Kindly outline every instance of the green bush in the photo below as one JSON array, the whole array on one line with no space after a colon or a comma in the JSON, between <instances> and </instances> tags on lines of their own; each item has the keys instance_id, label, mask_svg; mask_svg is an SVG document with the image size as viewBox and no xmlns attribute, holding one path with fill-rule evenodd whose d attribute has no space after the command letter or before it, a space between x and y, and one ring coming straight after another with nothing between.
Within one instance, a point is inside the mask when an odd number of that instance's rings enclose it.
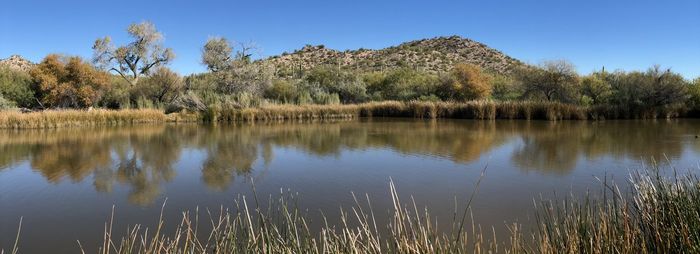
<instances>
[{"instance_id":1,"label":"green bush","mask_svg":"<svg viewBox=\"0 0 700 254\"><path fill-rule=\"evenodd\" d=\"M492 74L493 79L492 80L493 89L492 94L492 98L496 100L505 101L509 101L516 100L522 97L522 92L521 87L517 85L515 80L510 76L498 74Z\"/></svg>"},{"instance_id":2,"label":"green bush","mask_svg":"<svg viewBox=\"0 0 700 254\"><path fill-rule=\"evenodd\" d=\"M138 109L151 109L158 108L158 105L153 102L153 101L143 96L136 98L136 104Z\"/></svg>"},{"instance_id":3,"label":"green bush","mask_svg":"<svg viewBox=\"0 0 700 254\"><path fill-rule=\"evenodd\" d=\"M299 92L297 87L288 80L279 79L273 81L271 86L265 93L265 97L281 102L285 103L289 103L294 102L297 98Z\"/></svg>"},{"instance_id":4,"label":"green bush","mask_svg":"<svg viewBox=\"0 0 700 254\"><path fill-rule=\"evenodd\" d=\"M239 93L234 96L234 101L239 105L243 107L257 107L261 105L262 105L262 98L251 93L247 92L241 92L243 93Z\"/></svg>"},{"instance_id":5,"label":"green bush","mask_svg":"<svg viewBox=\"0 0 700 254\"><path fill-rule=\"evenodd\" d=\"M34 106L36 103L34 92L32 89L32 79L29 74L22 72L13 70L5 67L6 68L0 68L0 93L5 99L10 101L17 106L29 108Z\"/></svg>"},{"instance_id":6,"label":"green bush","mask_svg":"<svg viewBox=\"0 0 700 254\"><path fill-rule=\"evenodd\" d=\"M700 77L698 77L691 82L688 88L689 98L687 103L689 108L693 111L697 112L700 111Z\"/></svg>"},{"instance_id":7,"label":"green bush","mask_svg":"<svg viewBox=\"0 0 700 254\"><path fill-rule=\"evenodd\" d=\"M635 72L616 72L606 76L606 80L610 83L612 90L612 94L610 98L610 103L623 109L625 114L641 116L648 114L656 114L656 111L670 106L684 104L691 97L688 92L689 85L680 74L671 72L670 70L662 70L656 65L645 72L633 71Z\"/></svg>"},{"instance_id":8,"label":"green bush","mask_svg":"<svg viewBox=\"0 0 700 254\"><path fill-rule=\"evenodd\" d=\"M200 91L207 90L212 91L217 88L216 83L216 77L211 73L200 73L198 74L193 74L189 75L184 78L184 89L187 90Z\"/></svg>"},{"instance_id":9,"label":"green bush","mask_svg":"<svg viewBox=\"0 0 700 254\"><path fill-rule=\"evenodd\" d=\"M351 72L342 70L336 67L328 66L320 66L310 70L304 78L304 82L307 82L306 86L315 87L326 93L335 94L339 95L339 100L345 103L357 103L367 101L369 97L367 93L365 85L358 79L356 74Z\"/></svg>"},{"instance_id":10,"label":"green bush","mask_svg":"<svg viewBox=\"0 0 700 254\"><path fill-rule=\"evenodd\" d=\"M154 104L166 104L171 102L179 95L183 92L184 83L181 77L176 73L165 67L160 67L153 73L144 79L142 79L132 91L132 97L135 97L139 99L144 98L150 100Z\"/></svg>"},{"instance_id":11,"label":"green bush","mask_svg":"<svg viewBox=\"0 0 700 254\"><path fill-rule=\"evenodd\" d=\"M314 103L313 99L310 92L308 91L301 91L298 97L297 98L297 104L301 105L312 104Z\"/></svg>"},{"instance_id":12,"label":"green bush","mask_svg":"<svg viewBox=\"0 0 700 254\"><path fill-rule=\"evenodd\" d=\"M689 96L688 103L690 105L696 105L700 106L700 77L699 77L689 82L687 91L688 91Z\"/></svg>"},{"instance_id":13,"label":"green bush","mask_svg":"<svg viewBox=\"0 0 700 254\"><path fill-rule=\"evenodd\" d=\"M590 104L602 104L607 103L611 96L613 92L612 88L610 84L606 78L607 74L603 71L601 72L595 72L588 76L582 78L581 83L581 95L585 97L584 101L589 101Z\"/></svg>"},{"instance_id":14,"label":"green bush","mask_svg":"<svg viewBox=\"0 0 700 254\"><path fill-rule=\"evenodd\" d=\"M367 92L374 99L407 101L417 99L423 96L428 96L436 94L440 81L437 75L409 68L400 68L388 72L372 73L366 75L362 78L367 87Z\"/></svg>"},{"instance_id":15,"label":"green bush","mask_svg":"<svg viewBox=\"0 0 700 254\"><path fill-rule=\"evenodd\" d=\"M4 110L16 107L16 105L11 101L6 99L0 95L0 110Z\"/></svg>"},{"instance_id":16,"label":"green bush","mask_svg":"<svg viewBox=\"0 0 700 254\"><path fill-rule=\"evenodd\" d=\"M130 84L122 78L113 74L110 78L110 84L111 89L107 90L99 103L99 105L106 108L115 109L128 109L132 108L132 105L130 95Z\"/></svg>"},{"instance_id":17,"label":"green bush","mask_svg":"<svg viewBox=\"0 0 700 254\"><path fill-rule=\"evenodd\" d=\"M321 91L314 94L313 95L314 102L317 104L329 105L340 104L340 98L338 94L336 93L329 93Z\"/></svg>"}]
</instances>

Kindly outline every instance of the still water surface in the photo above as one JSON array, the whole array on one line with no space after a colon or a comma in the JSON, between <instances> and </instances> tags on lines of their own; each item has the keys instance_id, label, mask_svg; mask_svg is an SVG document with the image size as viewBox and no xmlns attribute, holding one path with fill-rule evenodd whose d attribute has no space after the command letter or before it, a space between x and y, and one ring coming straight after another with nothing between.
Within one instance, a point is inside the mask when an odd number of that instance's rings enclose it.
<instances>
[{"instance_id":1,"label":"still water surface","mask_svg":"<svg viewBox=\"0 0 700 254\"><path fill-rule=\"evenodd\" d=\"M142 224L153 226L166 199L165 221L177 225L183 210L232 208L235 196L251 194L253 181L259 197L267 197L288 189L301 196L300 205L318 225L321 211L331 218L337 217L340 207L349 207L354 203L351 193L369 194L378 217L384 217L391 204L387 185L392 178L404 199L412 195L420 207L427 206L436 220L451 223L456 198L461 205L472 191L483 168L487 169L474 204L474 219L480 224L504 233L507 223L532 221L533 200L572 192L577 194L599 189L600 184L596 178L612 177L618 182L624 182L631 171L651 162L653 158L681 169L694 169L700 161L700 120L621 121L589 122L430 120L398 119L390 120L376 119L326 123L301 123L207 126L197 125L158 125L110 128L9 131L0 131L0 247L9 249L14 239L19 219L24 217L20 245L24 253L47 252L74 252L79 250L77 239L92 253L101 240L104 224L115 205L116 232L124 232L127 225Z\"/></svg>"}]
</instances>

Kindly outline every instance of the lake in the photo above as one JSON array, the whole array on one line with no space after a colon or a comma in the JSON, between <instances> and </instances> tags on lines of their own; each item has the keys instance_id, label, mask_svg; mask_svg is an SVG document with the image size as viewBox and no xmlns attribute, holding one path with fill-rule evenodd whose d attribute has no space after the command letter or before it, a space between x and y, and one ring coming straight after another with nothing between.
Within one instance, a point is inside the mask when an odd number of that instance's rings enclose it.
<instances>
[{"instance_id":1,"label":"lake","mask_svg":"<svg viewBox=\"0 0 700 254\"><path fill-rule=\"evenodd\" d=\"M127 225L140 224L154 226L164 204L164 219L174 225L165 228L170 231L181 220L182 211L199 209L201 217L207 217L206 209L214 211L233 207L236 196L253 196L253 184L258 197L265 200L287 190L299 194L298 204L312 217L311 225L320 226L321 210L332 223L337 223L340 207L349 208L354 204L352 193L369 196L380 222L391 205L388 182L393 181L404 200L414 198L419 207L428 207L432 215L448 230L457 204L465 205L485 167L485 174L473 204L473 217L477 223L502 235L509 223L518 222L526 224L532 220L534 202L542 198L548 199L599 191L602 179L611 179L624 186L630 172L655 162L681 170L696 169L700 160L700 120L560 121L505 121L389 119L375 118L332 122L266 123L208 126L202 125L149 125L122 127L42 130L0 131L0 247L10 249L14 241L20 216L23 220L19 249L25 253L79 251L78 239L88 252L94 252L101 241L104 228L114 206L115 234L125 234Z\"/></svg>"}]
</instances>

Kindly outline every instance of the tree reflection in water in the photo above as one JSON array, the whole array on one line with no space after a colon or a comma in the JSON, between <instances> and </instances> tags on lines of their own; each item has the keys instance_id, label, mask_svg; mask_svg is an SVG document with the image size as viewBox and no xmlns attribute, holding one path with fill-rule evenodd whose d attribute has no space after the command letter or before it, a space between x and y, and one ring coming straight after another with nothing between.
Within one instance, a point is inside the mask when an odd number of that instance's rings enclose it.
<instances>
[{"instance_id":1,"label":"tree reflection in water","mask_svg":"<svg viewBox=\"0 0 700 254\"><path fill-rule=\"evenodd\" d=\"M176 165L185 152L202 151L205 155L201 158L201 180L210 189L220 191L228 189L238 176L249 177L255 174L258 160L267 165L274 160L274 149L288 148L304 152L310 156L339 156L344 150L387 149L398 153L434 156L460 163L469 163L479 159L493 149L507 145L513 147L510 156L512 163L522 170L534 170L549 174L565 174L574 169L580 160L604 157L639 160L643 158L679 157L686 149L700 150L700 143L692 141L700 123L694 120L648 121L609 121L605 122L577 121L552 122L544 121L520 121L420 120L367 120L324 123L242 124L233 126L171 125L153 125L113 128L7 131L0 131L0 172L27 162L32 169L40 173L48 182L57 183L65 179L76 182L83 181L92 176L94 188L100 192L112 192L116 184L129 188L129 202L139 205L150 205L162 192L162 185L173 180L179 170Z\"/></svg>"}]
</instances>

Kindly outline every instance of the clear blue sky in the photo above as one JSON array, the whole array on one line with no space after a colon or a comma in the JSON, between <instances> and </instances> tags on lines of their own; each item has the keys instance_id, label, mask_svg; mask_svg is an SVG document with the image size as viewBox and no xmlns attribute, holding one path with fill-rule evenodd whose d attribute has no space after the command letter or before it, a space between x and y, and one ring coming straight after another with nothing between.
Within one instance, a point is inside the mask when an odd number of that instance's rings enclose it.
<instances>
[{"instance_id":1,"label":"clear blue sky","mask_svg":"<svg viewBox=\"0 0 700 254\"><path fill-rule=\"evenodd\" d=\"M48 53L59 53L91 57L91 46L96 38L109 35L119 44L127 41L125 29L130 23L147 20L153 22L166 36L165 45L173 48L177 57L170 67L182 73L202 72L204 68L200 63L201 46L211 36L223 36L236 41L255 41L260 47L262 57L296 49L306 44L323 44L334 49L381 48L410 40L445 35L459 35L477 40L523 61L534 63L549 59L567 59L573 62L583 74L599 68L632 70L645 69L654 64L670 67L689 78L700 77L700 0L666 1L565 0L421 1L396 0L386 1L336 1L330 0L308 1L137 1L130 0L112 1L49 1L18 0L2 2L0 12L0 59L13 54L19 54L37 62Z\"/></svg>"}]
</instances>

